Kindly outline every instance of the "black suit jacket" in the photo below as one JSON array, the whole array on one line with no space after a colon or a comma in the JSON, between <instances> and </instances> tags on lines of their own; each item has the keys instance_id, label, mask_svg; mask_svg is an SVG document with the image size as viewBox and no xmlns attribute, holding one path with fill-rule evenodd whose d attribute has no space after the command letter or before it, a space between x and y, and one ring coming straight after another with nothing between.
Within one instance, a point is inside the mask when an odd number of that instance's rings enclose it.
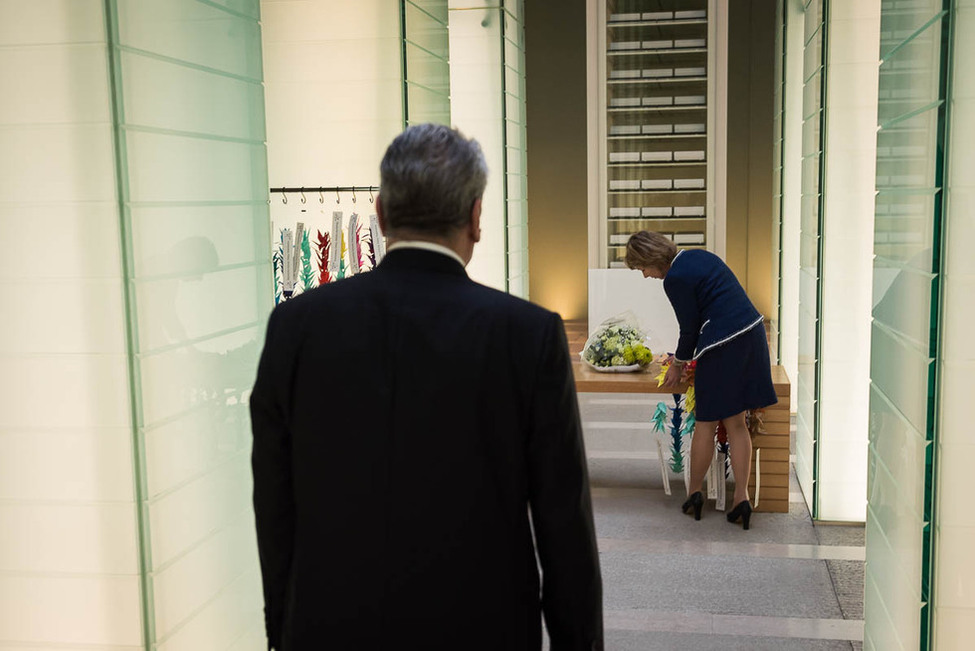
<instances>
[{"instance_id":1,"label":"black suit jacket","mask_svg":"<svg viewBox=\"0 0 975 651\"><path fill-rule=\"evenodd\" d=\"M278 306L272 313L252 399L254 498L269 643L276 649L515 651L540 649L542 611L554 651L602 649L601 584L581 426L563 326L559 315L471 281L461 265L444 254L416 249L392 250L376 270L318 288Z\"/></svg>"}]
</instances>

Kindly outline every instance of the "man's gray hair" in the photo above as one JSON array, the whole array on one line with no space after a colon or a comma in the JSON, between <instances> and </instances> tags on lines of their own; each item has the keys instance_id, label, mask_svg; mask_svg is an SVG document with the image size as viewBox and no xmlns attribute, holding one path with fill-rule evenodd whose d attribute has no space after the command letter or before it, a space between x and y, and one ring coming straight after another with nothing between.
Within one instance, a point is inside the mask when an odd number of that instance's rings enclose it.
<instances>
[{"instance_id":1,"label":"man's gray hair","mask_svg":"<svg viewBox=\"0 0 975 651\"><path fill-rule=\"evenodd\" d=\"M395 235L397 231L408 231L439 236L443 236L469 223L475 201L483 196L487 180L487 167L482 150L476 140L465 138L457 129L435 124L420 124L408 128L389 145L380 165L381 178L380 197L389 235Z\"/></svg>"}]
</instances>

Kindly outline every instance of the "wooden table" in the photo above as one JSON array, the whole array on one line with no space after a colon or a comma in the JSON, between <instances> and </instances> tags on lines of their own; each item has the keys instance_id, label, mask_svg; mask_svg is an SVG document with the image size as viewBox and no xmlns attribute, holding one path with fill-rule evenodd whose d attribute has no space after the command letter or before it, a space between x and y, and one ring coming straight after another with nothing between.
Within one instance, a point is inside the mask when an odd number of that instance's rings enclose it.
<instances>
[{"instance_id":1,"label":"wooden table","mask_svg":"<svg viewBox=\"0 0 975 651\"><path fill-rule=\"evenodd\" d=\"M782 366L772 366L772 377L778 403L765 409L763 415L764 433L753 436L753 454L752 472L749 482L749 493L755 500L756 470L760 471L760 492L756 511L779 512L789 512L790 442L790 382ZM585 393L641 393L668 396L686 391L686 385L681 385L672 390L658 387L656 379L660 372L660 360L655 360L645 370L631 373L605 373L596 371L581 361L573 361L573 370L577 392Z\"/></svg>"}]
</instances>

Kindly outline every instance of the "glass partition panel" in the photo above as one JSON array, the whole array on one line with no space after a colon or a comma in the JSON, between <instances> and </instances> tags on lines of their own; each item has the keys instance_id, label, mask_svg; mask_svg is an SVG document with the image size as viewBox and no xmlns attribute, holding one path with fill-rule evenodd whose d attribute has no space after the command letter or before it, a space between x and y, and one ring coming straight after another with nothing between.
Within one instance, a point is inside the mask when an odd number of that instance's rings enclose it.
<instances>
[{"instance_id":1,"label":"glass partition panel","mask_svg":"<svg viewBox=\"0 0 975 651\"><path fill-rule=\"evenodd\" d=\"M881 60L879 79L873 316L871 366L869 468L868 486L865 648L929 649L931 534L933 494L933 463L939 307L941 224L947 53L948 44L943 38L946 15L942 0L922 0L914 2L883 2L881 18Z\"/></svg>"},{"instance_id":2,"label":"glass partition panel","mask_svg":"<svg viewBox=\"0 0 975 651\"><path fill-rule=\"evenodd\" d=\"M975 153L973 131L975 124L975 69L972 65L975 42L975 0L953 0L950 29L952 58L948 91L947 157L944 183L945 201L942 258L942 308L939 325L937 431L934 453L937 461L935 490L936 494L932 589L932 649L967 649L975 635L975 565L972 553L975 522L968 486L972 475L971 459L975 457L975 442L972 437L971 416L972 379L975 368L975 354L970 335L975 317L975 257L971 254L975 246Z\"/></svg>"},{"instance_id":3,"label":"glass partition panel","mask_svg":"<svg viewBox=\"0 0 975 651\"><path fill-rule=\"evenodd\" d=\"M821 276L823 204L822 169L824 161L826 71L823 63L824 53L827 49L827 0L809 0L804 6L804 35L806 40L803 52L803 128L801 187L799 321L799 335L797 395L796 472L803 495L814 519L817 515L815 478L816 474L818 423Z\"/></svg>"},{"instance_id":4,"label":"glass partition panel","mask_svg":"<svg viewBox=\"0 0 975 651\"><path fill-rule=\"evenodd\" d=\"M503 132L506 168L506 181L505 246L507 291L512 294L527 299L529 290L528 245L528 213L525 187L527 183L527 154L526 149L527 135L525 113L525 54L524 50L525 32L522 21L524 0L504 0L502 17L504 45L503 52L504 77L503 82L505 123Z\"/></svg>"},{"instance_id":5,"label":"glass partition panel","mask_svg":"<svg viewBox=\"0 0 975 651\"><path fill-rule=\"evenodd\" d=\"M145 627L150 649L265 649L259 569L251 506L250 429L247 404L268 311L272 305L264 104L258 0L143 2L135 0L110 0L110 43L113 60L119 189L122 211L124 261L138 460L137 475L146 592Z\"/></svg>"},{"instance_id":6,"label":"glass partition panel","mask_svg":"<svg viewBox=\"0 0 975 651\"><path fill-rule=\"evenodd\" d=\"M450 80L447 0L429 1L401 0L401 13L403 82L404 122L406 126L428 122L450 125Z\"/></svg>"}]
</instances>

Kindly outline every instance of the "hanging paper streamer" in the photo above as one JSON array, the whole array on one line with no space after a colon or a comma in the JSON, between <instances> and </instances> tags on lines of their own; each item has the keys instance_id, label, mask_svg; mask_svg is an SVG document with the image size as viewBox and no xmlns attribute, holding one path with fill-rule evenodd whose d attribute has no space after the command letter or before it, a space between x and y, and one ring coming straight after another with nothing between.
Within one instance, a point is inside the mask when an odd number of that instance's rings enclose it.
<instances>
[{"instance_id":1,"label":"hanging paper streamer","mask_svg":"<svg viewBox=\"0 0 975 651\"><path fill-rule=\"evenodd\" d=\"M296 275L295 253L293 232L287 228L282 230L281 242L283 262L282 269L282 295L285 300L291 298L297 280Z\"/></svg>"},{"instance_id":2,"label":"hanging paper streamer","mask_svg":"<svg viewBox=\"0 0 975 651\"><path fill-rule=\"evenodd\" d=\"M317 252L317 260L319 272L318 285L324 285L329 283L332 279L328 269L330 252L330 238L328 234L324 234L319 230L317 233L317 240L316 244Z\"/></svg>"},{"instance_id":3,"label":"hanging paper streamer","mask_svg":"<svg viewBox=\"0 0 975 651\"><path fill-rule=\"evenodd\" d=\"M275 305L279 304L283 299L283 277L282 273L283 267L283 255L282 242L279 236L272 258L273 262L275 293Z\"/></svg>"},{"instance_id":4,"label":"hanging paper streamer","mask_svg":"<svg viewBox=\"0 0 975 651\"><path fill-rule=\"evenodd\" d=\"M356 235L356 253L360 272L369 270L372 268L369 260L367 256L367 247L370 246L369 241L369 230L363 228L364 224L357 224Z\"/></svg>"},{"instance_id":5,"label":"hanging paper streamer","mask_svg":"<svg viewBox=\"0 0 975 651\"><path fill-rule=\"evenodd\" d=\"M312 266L312 257L309 234L307 231L303 231L300 248L301 248L301 273L302 291L308 291L314 287L315 277ZM300 228L304 224L299 224Z\"/></svg>"},{"instance_id":6,"label":"hanging paper streamer","mask_svg":"<svg viewBox=\"0 0 975 651\"><path fill-rule=\"evenodd\" d=\"M367 265L370 270L375 268L376 264L375 254L372 242L373 240L371 233L371 229L367 229L363 231L360 227L360 232L361 248L363 259L362 263Z\"/></svg>"},{"instance_id":7,"label":"hanging paper streamer","mask_svg":"<svg viewBox=\"0 0 975 651\"><path fill-rule=\"evenodd\" d=\"M386 250L384 237L380 228L377 215L370 215L370 233L374 257L374 264L379 264L385 255Z\"/></svg>"},{"instance_id":8,"label":"hanging paper streamer","mask_svg":"<svg viewBox=\"0 0 975 651\"><path fill-rule=\"evenodd\" d=\"M294 269L292 273L293 282L292 287L294 288L299 281L302 256L302 245L304 234L304 222L297 222L296 227L293 244L294 248L292 259Z\"/></svg>"},{"instance_id":9,"label":"hanging paper streamer","mask_svg":"<svg viewBox=\"0 0 975 651\"><path fill-rule=\"evenodd\" d=\"M684 456L682 447L683 437L682 430L682 418L684 411L682 407L683 399L681 394L672 394L675 402L675 406L672 411L671 426L670 432L671 436L671 460L670 458L671 469L676 473L683 472L684 467L683 462Z\"/></svg>"},{"instance_id":10,"label":"hanging paper streamer","mask_svg":"<svg viewBox=\"0 0 975 651\"><path fill-rule=\"evenodd\" d=\"M339 211L332 212L331 247L328 268L329 273L337 278L341 278L339 274L341 267L341 259L343 254L342 245L343 238L342 229L343 213Z\"/></svg>"},{"instance_id":11,"label":"hanging paper streamer","mask_svg":"<svg viewBox=\"0 0 975 651\"><path fill-rule=\"evenodd\" d=\"M348 242L350 250L350 254L349 258L350 264L350 275L359 273L360 269L359 243L358 232L358 214L352 213L350 217L348 228Z\"/></svg>"}]
</instances>

